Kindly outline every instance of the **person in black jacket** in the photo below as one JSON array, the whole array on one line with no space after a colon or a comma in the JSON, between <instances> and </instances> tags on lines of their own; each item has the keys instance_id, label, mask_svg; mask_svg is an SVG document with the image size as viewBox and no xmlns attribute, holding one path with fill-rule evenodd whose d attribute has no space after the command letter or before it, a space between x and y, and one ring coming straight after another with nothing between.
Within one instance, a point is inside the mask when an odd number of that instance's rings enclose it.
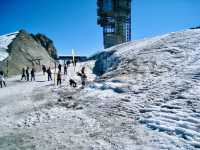
<instances>
[{"instance_id":1,"label":"person in black jacket","mask_svg":"<svg viewBox=\"0 0 200 150\"><path fill-rule=\"evenodd\" d=\"M62 65L60 63L58 66L58 70L61 72Z\"/></svg>"},{"instance_id":2,"label":"person in black jacket","mask_svg":"<svg viewBox=\"0 0 200 150\"><path fill-rule=\"evenodd\" d=\"M70 65L70 60L68 60L67 63L67 67L71 66Z\"/></svg>"},{"instance_id":3,"label":"person in black jacket","mask_svg":"<svg viewBox=\"0 0 200 150\"><path fill-rule=\"evenodd\" d=\"M42 65L43 76L44 75L45 75L46 70L47 72L45 65Z\"/></svg>"},{"instance_id":4,"label":"person in black jacket","mask_svg":"<svg viewBox=\"0 0 200 150\"><path fill-rule=\"evenodd\" d=\"M64 68L64 75L67 75L67 67L65 63Z\"/></svg>"},{"instance_id":5,"label":"person in black jacket","mask_svg":"<svg viewBox=\"0 0 200 150\"><path fill-rule=\"evenodd\" d=\"M61 71L59 69L57 76L57 85L59 85L60 84L61 86L61 79L62 81L61 76Z\"/></svg>"},{"instance_id":6,"label":"person in black jacket","mask_svg":"<svg viewBox=\"0 0 200 150\"><path fill-rule=\"evenodd\" d=\"M36 69L32 68L31 73L31 81L35 81L35 70Z\"/></svg>"},{"instance_id":7,"label":"person in black jacket","mask_svg":"<svg viewBox=\"0 0 200 150\"><path fill-rule=\"evenodd\" d=\"M29 81L29 67L27 67L26 72L26 81Z\"/></svg>"},{"instance_id":8,"label":"person in black jacket","mask_svg":"<svg viewBox=\"0 0 200 150\"><path fill-rule=\"evenodd\" d=\"M3 87L3 83L6 88L6 84L4 76L4 72L2 71L0 71L0 85L2 89Z\"/></svg>"},{"instance_id":9,"label":"person in black jacket","mask_svg":"<svg viewBox=\"0 0 200 150\"><path fill-rule=\"evenodd\" d=\"M23 80L23 77L26 81L25 69L24 67L22 70L22 75L21 80Z\"/></svg>"},{"instance_id":10,"label":"person in black jacket","mask_svg":"<svg viewBox=\"0 0 200 150\"><path fill-rule=\"evenodd\" d=\"M52 80L52 74L50 66L47 70L48 77L48 81Z\"/></svg>"}]
</instances>

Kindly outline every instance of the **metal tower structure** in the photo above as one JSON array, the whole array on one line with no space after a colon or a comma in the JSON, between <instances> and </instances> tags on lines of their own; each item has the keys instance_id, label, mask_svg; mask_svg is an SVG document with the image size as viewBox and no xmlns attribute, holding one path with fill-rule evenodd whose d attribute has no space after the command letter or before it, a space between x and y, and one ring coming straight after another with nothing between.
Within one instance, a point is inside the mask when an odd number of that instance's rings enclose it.
<instances>
[{"instance_id":1,"label":"metal tower structure","mask_svg":"<svg viewBox=\"0 0 200 150\"><path fill-rule=\"evenodd\" d=\"M104 44L104 48L108 48L115 45L130 41L131 39L131 0L97 0L97 8L98 6L97 13L98 17L97 24L101 26L103 29Z\"/></svg>"}]
</instances>

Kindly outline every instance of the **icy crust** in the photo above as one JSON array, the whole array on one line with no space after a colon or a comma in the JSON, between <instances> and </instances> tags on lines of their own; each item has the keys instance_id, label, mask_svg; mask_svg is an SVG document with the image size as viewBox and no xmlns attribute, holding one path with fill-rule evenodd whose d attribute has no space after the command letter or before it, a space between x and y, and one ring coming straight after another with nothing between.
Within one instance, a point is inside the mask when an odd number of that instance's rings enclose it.
<instances>
[{"instance_id":1,"label":"icy crust","mask_svg":"<svg viewBox=\"0 0 200 150\"><path fill-rule=\"evenodd\" d=\"M16 39L16 35L20 32L15 32L13 33L12 33L0 36L0 61L2 61L8 57L9 55L7 51L8 47L8 45L12 42L15 37Z\"/></svg>"}]
</instances>

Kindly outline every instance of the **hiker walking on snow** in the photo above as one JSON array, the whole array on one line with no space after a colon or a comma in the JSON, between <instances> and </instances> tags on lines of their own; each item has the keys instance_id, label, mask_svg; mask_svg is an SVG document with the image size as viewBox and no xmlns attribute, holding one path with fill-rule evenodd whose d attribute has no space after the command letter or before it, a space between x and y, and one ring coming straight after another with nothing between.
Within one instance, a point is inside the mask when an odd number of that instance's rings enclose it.
<instances>
[{"instance_id":1,"label":"hiker walking on snow","mask_svg":"<svg viewBox=\"0 0 200 150\"><path fill-rule=\"evenodd\" d=\"M64 68L64 75L67 75L67 67L65 63Z\"/></svg>"},{"instance_id":2,"label":"hiker walking on snow","mask_svg":"<svg viewBox=\"0 0 200 150\"><path fill-rule=\"evenodd\" d=\"M29 81L29 68L28 66L25 72L26 72L26 80Z\"/></svg>"},{"instance_id":3,"label":"hiker walking on snow","mask_svg":"<svg viewBox=\"0 0 200 150\"><path fill-rule=\"evenodd\" d=\"M50 66L47 70L48 77L48 81L52 80L52 74Z\"/></svg>"},{"instance_id":4,"label":"hiker walking on snow","mask_svg":"<svg viewBox=\"0 0 200 150\"><path fill-rule=\"evenodd\" d=\"M42 65L43 76L44 75L45 75L46 70L47 72L45 65Z\"/></svg>"},{"instance_id":5,"label":"hiker walking on snow","mask_svg":"<svg viewBox=\"0 0 200 150\"><path fill-rule=\"evenodd\" d=\"M31 73L31 81L35 81L35 70L36 69L32 68Z\"/></svg>"},{"instance_id":6,"label":"hiker walking on snow","mask_svg":"<svg viewBox=\"0 0 200 150\"><path fill-rule=\"evenodd\" d=\"M26 81L25 69L24 67L22 70L22 75L21 80L23 80L23 77Z\"/></svg>"},{"instance_id":7,"label":"hiker walking on snow","mask_svg":"<svg viewBox=\"0 0 200 150\"><path fill-rule=\"evenodd\" d=\"M61 71L59 69L57 76L57 85L59 85L60 84L61 86Z\"/></svg>"},{"instance_id":8,"label":"hiker walking on snow","mask_svg":"<svg viewBox=\"0 0 200 150\"><path fill-rule=\"evenodd\" d=\"M0 85L2 89L3 87L3 83L6 88L6 84L3 71L0 71Z\"/></svg>"}]
</instances>

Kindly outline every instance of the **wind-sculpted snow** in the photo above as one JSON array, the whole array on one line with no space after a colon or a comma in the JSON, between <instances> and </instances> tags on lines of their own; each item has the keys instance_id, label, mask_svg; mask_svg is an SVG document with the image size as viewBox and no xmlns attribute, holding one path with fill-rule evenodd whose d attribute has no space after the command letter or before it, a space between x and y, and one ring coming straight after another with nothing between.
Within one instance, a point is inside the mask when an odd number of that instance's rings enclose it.
<instances>
[{"instance_id":1,"label":"wind-sculpted snow","mask_svg":"<svg viewBox=\"0 0 200 150\"><path fill-rule=\"evenodd\" d=\"M104 53L115 50L115 53L105 59L97 59L97 61L101 61L101 67L104 66L104 74L100 77L99 81L106 81L116 79L125 82L129 82L129 96L133 98L135 102L140 103L140 108L135 109L139 111L138 116L138 121L150 130L173 138L177 138L186 144L181 146L181 149L200 149L200 110L199 112L200 104L200 60L200 29L195 30L187 30L175 33L166 34L166 35L144 40L122 44L104 51ZM116 58L121 61L115 66L115 69L110 71L111 67L109 61Z\"/></svg>"},{"instance_id":2,"label":"wind-sculpted snow","mask_svg":"<svg viewBox=\"0 0 200 150\"><path fill-rule=\"evenodd\" d=\"M2 61L8 57L9 55L7 51L9 43L10 44L11 43L18 33L19 32L15 32L15 33L8 34L6 35L0 36L0 61Z\"/></svg>"}]
</instances>

